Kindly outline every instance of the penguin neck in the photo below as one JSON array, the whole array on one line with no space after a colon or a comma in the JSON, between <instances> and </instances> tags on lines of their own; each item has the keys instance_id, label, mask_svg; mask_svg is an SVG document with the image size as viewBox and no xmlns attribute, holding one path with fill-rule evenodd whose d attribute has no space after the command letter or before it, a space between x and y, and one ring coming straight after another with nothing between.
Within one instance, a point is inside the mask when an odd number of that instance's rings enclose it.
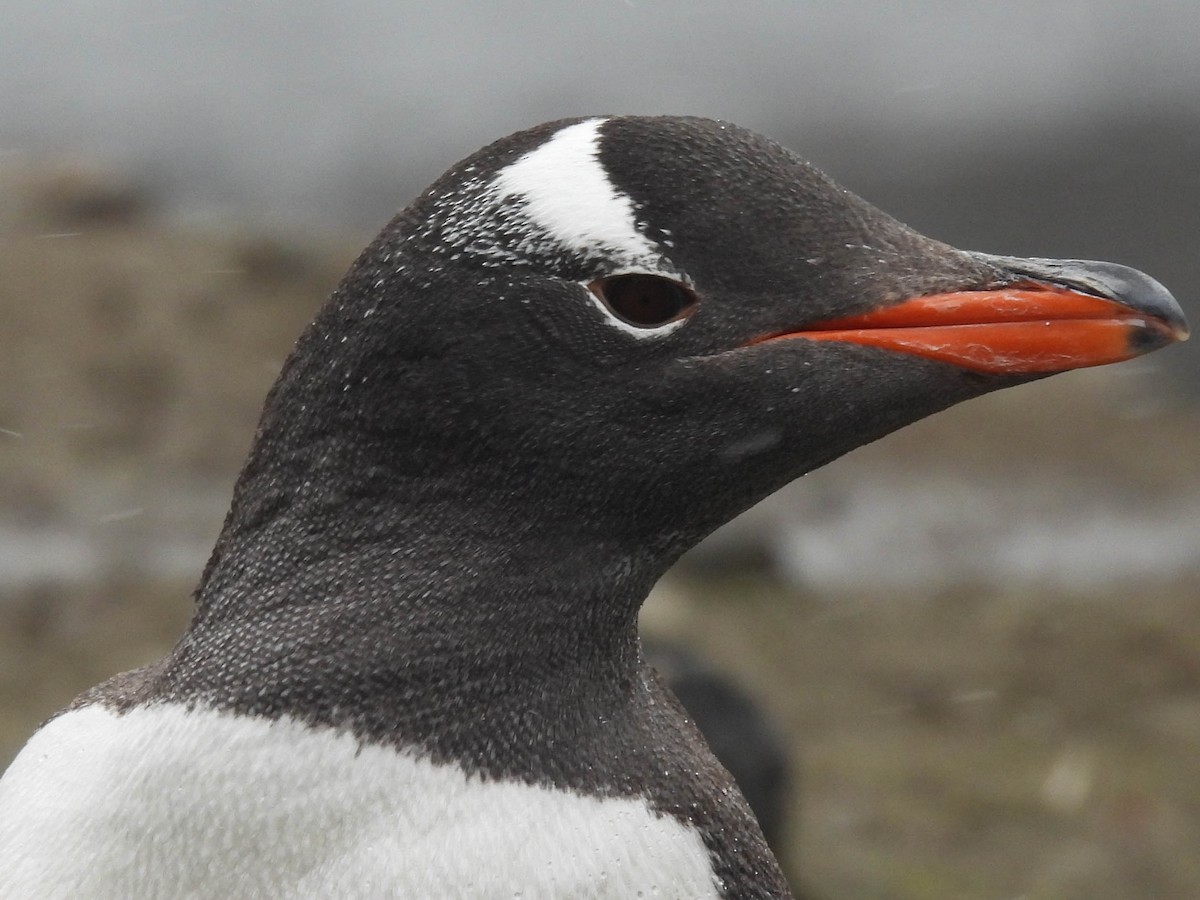
<instances>
[{"instance_id":1,"label":"penguin neck","mask_svg":"<svg viewBox=\"0 0 1200 900\"><path fill-rule=\"evenodd\" d=\"M254 453L236 488L234 502L198 590L193 632L251 627L302 608L333 644L377 637L378 655L390 657L402 645L409 653L405 666L424 653L431 639L485 668L494 647L511 669L517 656L536 661L620 658L629 664L636 655L636 618L641 602L669 563L602 534L578 508L556 515L552 504L537 505L536 498L512 497L507 486L489 481L483 473L459 470L434 476L408 474L365 447L344 443L335 453L311 455L303 462ZM513 640L498 648L495 634L513 634Z\"/></svg>"}]
</instances>

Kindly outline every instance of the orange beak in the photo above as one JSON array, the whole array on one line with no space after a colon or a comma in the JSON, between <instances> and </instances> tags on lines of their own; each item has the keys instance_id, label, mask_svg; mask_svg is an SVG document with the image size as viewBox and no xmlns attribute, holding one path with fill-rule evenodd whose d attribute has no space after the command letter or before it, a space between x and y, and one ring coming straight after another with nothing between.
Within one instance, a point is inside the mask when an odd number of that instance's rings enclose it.
<instances>
[{"instance_id":1,"label":"orange beak","mask_svg":"<svg viewBox=\"0 0 1200 900\"><path fill-rule=\"evenodd\" d=\"M755 341L795 338L853 343L926 357L978 372L1003 375L1044 374L1123 361L1188 338L1187 325L1174 299L1154 280L1126 267L1069 261L1072 273L1089 275L1075 279L1086 288L1030 280L995 289L954 292L918 297L863 314L822 322L799 331L765 336ZM1019 261L1038 264L1037 275L1050 269L1042 264L1054 263L1059 276L1068 264L1051 261ZM1020 274L1034 274L1030 267L1011 267ZM1090 277L1099 271L1105 278Z\"/></svg>"}]
</instances>

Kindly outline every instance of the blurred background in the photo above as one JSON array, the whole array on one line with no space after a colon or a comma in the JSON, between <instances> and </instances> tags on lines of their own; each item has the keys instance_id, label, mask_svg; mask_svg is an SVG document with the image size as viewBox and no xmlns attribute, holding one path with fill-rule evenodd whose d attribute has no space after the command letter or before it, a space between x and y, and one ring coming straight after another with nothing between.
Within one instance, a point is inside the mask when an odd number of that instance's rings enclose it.
<instances>
[{"instance_id":1,"label":"blurred background","mask_svg":"<svg viewBox=\"0 0 1200 900\"><path fill-rule=\"evenodd\" d=\"M394 3L9 0L0 11L0 761L3 766L38 722L94 681L159 656L187 621L190 592L215 536L263 397L295 337L361 246L398 209L453 162L499 136L549 118L592 113L695 114L728 119L776 137L900 219L954 245L1005 254L1113 259L1154 273L1200 323L1200 6L1187 2L759 2ZM750 694L774 728L792 773L779 850L812 897L1105 898L1200 896L1200 476L1200 340L1130 364L1068 375L972 402L861 450L790 487L699 547L655 593L643 618L645 631L690 647L708 667Z\"/></svg>"}]
</instances>

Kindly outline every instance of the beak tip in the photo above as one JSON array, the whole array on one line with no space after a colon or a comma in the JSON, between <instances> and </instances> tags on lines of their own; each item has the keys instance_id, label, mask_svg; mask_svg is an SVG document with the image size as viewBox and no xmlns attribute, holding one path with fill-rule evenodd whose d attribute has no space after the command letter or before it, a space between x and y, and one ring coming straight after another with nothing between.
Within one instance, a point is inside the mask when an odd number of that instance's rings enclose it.
<instances>
[{"instance_id":1,"label":"beak tip","mask_svg":"<svg viewBox=\"0 0 1200 900\"><path fill-rule=\"evenodd\" d=\"M1186 324L1178 325L1157 319L1148 319L1143 322L1141 327L1131 329L1128 340L1131 351L1137 356L1143 355L1163 348L1173 343L1186 341L1189 335Z\"/></svg>"},{"instance_id":2,"label":"beak tip","mask_svg":"<svg viewBox=\"0 0 1200 900\"><path fill-rule=\"evenodd\" d=\"M1154 278L1134 268L1114 263L1088 260L1026 259L977 254L993 264L1020 275L1091 293L1119 303L1154 320L1156 327L1143 329L1146 336L1154 334L1161 343L1146 347L1147 352L1170 343L1185 341L1189 336L1189 326L1180 305L1167 288Z\"/></svg>"}]
</instances>

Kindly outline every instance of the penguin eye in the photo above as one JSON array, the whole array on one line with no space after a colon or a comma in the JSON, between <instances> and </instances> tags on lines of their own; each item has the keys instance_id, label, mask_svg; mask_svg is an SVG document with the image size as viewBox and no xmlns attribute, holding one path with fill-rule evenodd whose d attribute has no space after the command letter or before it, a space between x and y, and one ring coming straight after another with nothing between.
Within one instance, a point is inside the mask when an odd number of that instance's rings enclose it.
<instances>
[{"instance_id":1,"label":"penguin eye","mask_svg":"<svg viewBox=\"0 0 1200 900\"><path fill-rule=\"evenodd\" d=\"M589 288L616 317L633 326L644 328L654 328L682 318L689 313L696 302L695 295L677 282L657 276L641 274L628 274L599 279L590 284Z\"/></svg>"}]
</instances>

